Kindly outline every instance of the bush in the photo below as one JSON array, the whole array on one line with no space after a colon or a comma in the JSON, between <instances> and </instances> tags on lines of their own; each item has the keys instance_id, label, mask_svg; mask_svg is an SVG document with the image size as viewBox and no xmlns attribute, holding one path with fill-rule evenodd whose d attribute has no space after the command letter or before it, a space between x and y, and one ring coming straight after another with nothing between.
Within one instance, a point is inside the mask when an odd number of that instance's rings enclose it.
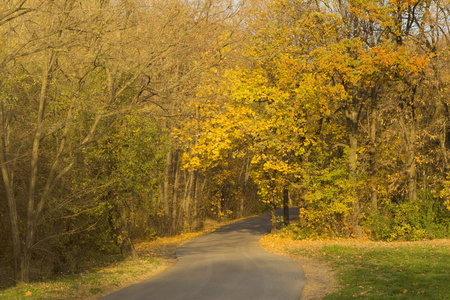
<instances>
[{"instance_id":1,"label":"bush","mask_svg":"<svg viewBox=\"0 0 450 300\"><path fill-rule=\"evenodd\" d=\"M304 196L305 204L300 210L299 216L304 224L304 230L308 229L306 232L315 231L318 236L329 237L348 237L351 233L351 219L353 198L352 194L355 188L355 183L348 179L349 177L346 164L344 159L333 159L326 168L319 168L312 163L304 180L304 187L307 192Z\"/></svg>"},{"instance_id":2,"label":"bush","mask_svg":"<svg viewBox=\"0 0 450 300\"><path fill-rule=\"evenodd\" d=\"M398 240L415 241L427 239L442 238L450 237L450 216L444 213L445 209L444 205L430 191L419 191L419 196L417 202L390 203L381 208L378 212L373 213L366 219L365 228L375 240L382 240L391 241Z\"/></svg>"}]
</instances>

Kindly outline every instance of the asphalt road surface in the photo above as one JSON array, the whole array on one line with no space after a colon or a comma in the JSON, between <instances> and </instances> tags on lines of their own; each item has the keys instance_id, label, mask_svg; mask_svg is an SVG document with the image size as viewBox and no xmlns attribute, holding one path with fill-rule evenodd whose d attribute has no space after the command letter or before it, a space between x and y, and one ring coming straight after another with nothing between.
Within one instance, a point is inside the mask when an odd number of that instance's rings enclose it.
<instances>
[{"instance_id":1,"label":"asphalt road surface","mask_svg":"<svg viewBox=\"0 0 450 300\"><path fill-rule=\"evenodd\" d=\"M102 298L106 300L130 299L173 300L294 300L300 299L302 289L306 281L301 265L294 261L287 258L268 253L259 246L258 240L270 230L269 214L254 217L225 226L212 233L197 237L177 250L178 260L175 265L164 272L150 279L126 288ZM292 216L296 209L290 210Z\"/></svg>"}]
</instances>

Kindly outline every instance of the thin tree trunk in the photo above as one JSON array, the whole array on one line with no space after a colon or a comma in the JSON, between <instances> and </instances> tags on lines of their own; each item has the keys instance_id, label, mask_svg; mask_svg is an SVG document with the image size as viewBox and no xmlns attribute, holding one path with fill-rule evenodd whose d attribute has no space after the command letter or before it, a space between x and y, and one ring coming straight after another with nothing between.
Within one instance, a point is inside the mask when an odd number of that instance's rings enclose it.
<instances>
[{"instance_id":1,"label":"thin tree trunk","mask_svg":"<svg viewBox=\"0 0 450 300\"><path fill-rule=\"evenodd\" d=\"M20 263L21 259L22 251L19 227L16 198L13 191L13 187L10 178L10 173L6 165L6 161L7 161L3 138L0 142L0 165L4 187L5 187L9 211L9 215L11 230L13 246L13 257L15 277L19 282L23 282L23 278L21 278L19 270L21 269Z\"/></svg>"},{"instance_id":2,"label":"thin tree trunk","mask_svg":"<svg viewBox=\"0 0 450 300\"><path fill-rule=\"evenodd\" d=\"M350 182L354 188L352 192L353 201L352 206L353 207L352 224L353 233L356 238L362 238L362 230L360 224L361 217L359 197L358 196L356 186L357 180L356 176L357 164L357 148L358 118L358 113L355 109L351 109L353 110L347 112L347 117L349 125L349 140L350 144L349 163Z\"/></svg>"},{"instance_id":3,"label":"thin tree trunk","mask_svg":"<svg viewBox=\"0 0 450 300\"><path fill-rule=\"evenodd\" d=\"M170 148L167 154L166 159L165 171L164 178L162 198L163 200L164 212L165 222L170 225L170 178L172 167L172 149Z\"/></svg>"},{"instance_id":4,"label":"thin tree trunk","mask_svg":"<svg viewBox=\"0 0 450 300\"><path fill-rule=\"evenodd\" d=\"M372 110L370 120L369 136L370 142L370 147L369 151L370 157L370 173L371 179L370 177L371 193L371 205L374 212L378 210L378 188L376 178L376 126L377 116L373 107Z\"/></svg>"},{"instance_id":5,"label":"thin tree trunk","mask_svg":"<svg viewBox=\"0 0 450 300\"><path fill-rule=\"evenodd\" d=\"M240 199L239 208L239 212L238 216L241 218L244 217L245 203L245 194L247 190L248 186L249 178L249 171L251 160L252 159L248 159L248 161L244 161L244 178L243 187Z\"/></svg>"},{"instance_id":6,"label":"thin tree trunk","mask_svg":"<svg viewBox=\"0 0 450 300\"><path fill-rule=\"evenodd\" d=\"M443 170L445 175L446 175L448 168L448 159L447 146L450 141L447 140L447 125L445 120L443 126L443 131L440 144L443 157Z\"/></svg>"},{"instance_id":7,"label":"thin tree trunk","mask_svg":"<svg viewBox=\"0 0 450 300\"><path fill-rule=\"evenodd\" d=\"M192 175L193 175L191 187L191 194L193 198L192 209L192 218L189 223L190 228L196 230L198 225L198 219L197 221L198 215L198 171L194 170L192 170ZM196 145L198 141L199 129L199 123L200 115L199 106L197 105L195 109L196 128L195 129L193 144Z\"/></svg>"},{"instance_id":8,"label":"thin tree trunk","mask_svg":"<svg viewBox=\"0 0 450 300\"><path fill-rule=\"evenodd\" d=\"M47 102L47 95L50 82L51 70L55 61L56 57L54 50L47 54L45 61L44 72L42 78L41 88L39 98L39 105L36 123L36 127L31 154L31 169L30 174L27 204L27 218L24 247L22 249L22 256L20 266L20 274L18 280L21 282L29 282L29 269L32 249L35 237L38 221L44 200L42 198L37 207L35 203L36 197L36 187L38 175L38 167L40 147L41 138L44 128L45 110Z\"/></svg>"},{"instance_id":9,"label":"thin tree trunk","mask_svg":"<svg viewBox=\"0 0 450 300\"><path fill-rule=\"evenodd\" d=\"M406 163L405 167L407 175L407 184L408 198L410 202L416 201L417 197L417 179L416 158L415 160L416 152L416 134L414 109L414 105L411 105L411 122L406 122L404 114L407 112L401 112L400 122L405 142L406 154Z\"/></svg>"},{"instance_id":10,"label":"thin tree trunk","mask_svg":"<svg viewBox=\"0 0 450 300\"><path fill-rule=\"evenodd\" d=\"M116 207L111 211L111 215L109 217L109 223L121 252L123 258L125 259L138 260L138 255L133 244L129 235L127 223L126 218L126 214L123 208Z\"/></svg>"},{"instance_id":11,"label":"thin tree trunk","mask_svg":"<svg viewBox=\"0 0 450 300\"><path fill-rule=\"evenodd\" d=\"M222 220L222 202L224 198L223 190L222 189L220 196L218 200L217 206L218 214L218 219L220 223Z\"/></svg>"},{"instance_id":12,"label":"thin tree trunk","mask_svg":"<svg viewBox=\"0 0 450 300\"><path fill-rule=\"evenodd\" d=\"M16 280L20 279L19 273L20 267L20 259L22 251L22 245L20 237L19 225L17 207L17 202L14 193L12 176L11 167L8 168L7 162L9 158L8 154L10 151L8 147L9 143L9 135L10 117L8 112L3 103L1 103L1 120L2 120L0 136L0 166L3 184L5 189L8 206L8 214L10 222L13 247L13 251L14 277Z\"/></svg>"},{"instance_id":13,"label":"thin tree trunk","mask_svg":"<svg viewBox=\"0 0 450 300\"><path fill-rule=\"evenodd\" d=\"M184 193L181 202L182 225L183 230L186 230L188 226L188 220L186 219L187 215L186 215L188 208L188 199L190 180L189 171L185 170L183 170L184 184Z\"/></svg>"},{"instance_id":14,"label":"thin tree trunk","mask_svg":"<svg viewBox=\"0 0 450 300\"><path fill-rule=\"evenodd\" d=\"M244 216L244 208L245 198L244 194L240 195L239 203L239 207L238 218L243 218ZM245 189L244 191L242 193L244 193Z\"/></svg>"},{"instance_id":15,"label":"thin tree trunk","mask_svg":"<svg viewBox=\"0 0 450 300\"><path fill-rule=\"evenodd\" d=\"M270 219L271 225L271 233L274 234L277 232L276 223L277 223L276 218L276 199L275 192L272 192L272 195L270 203L270 211L271 221Z\"/></svg>"},{"instance_id":16,"label":"thin tree trunk","mask_svg":"<svg viewBox=\"0 0 450 300\"><path fill-rule=\"evenodd\" d=\"M417 179L416 158L415 160L416 152L416 146L415 148L416 140L416 131L414 122L414 120L409 129L409 140L410 140L407 144L408 148L407 159L408 186L408 190L409 198L410 202L415 202L417 199Z\"/></svg>"},{"instance_id":17,"label":"thin tree trunk","mask_svg":"<svg viewBox=\"0 0 450 300\"><path fill-rule=\"evenodd\" d=\"M196 179L196 184L194 202L193 223L193 228L198 228L200 223L200 218L203 218L203 213L201 217L199 213L199 208L201 205L202 196L204 193L205 187L207 183L207 178L204 178L203 183L201 184L199 183L200 179L199 178L199 174L197 174Z\"/></svg>"},{"instance_id":18,"label":"thin tree trunk","mask_svg":"<svg viewBox=\"0 0 450 300\"><path fill-rule=\"evenodd\" d=\"M180 178L179 180L180 175L178 163L178 157L175 158L175 163L173 164L174 176L173 196L172 199L172 233L176 232L178 228L177 229L178 221L177 223L178 205L178 196L179 184ZM174 156L177 156L176 152Z\"/></svg>"},{"instance_id":19,"label":"thin tree trunk","mask_svg":"<svg viewBox=\"0 0 450 300\"><path fill-rule=\"evenodd\" d=\"M191 214L190 209L193 192L194 184L194 170L191 168L188 173L188 177L185 189L184 218L184 228L188 230L190 230L191 220L190 221Z\"/></svg>"},{"instance_id":20,"label":"thin tree trunk","mask_svg":"<svg viewBox=\"0 0 450 300\"><path fill-rule=\"evenodd\" d=\"M196 230L197 228L198 222L197 217L198 219L198 213L197 209L198 203L198 176L197 171L194 171L193 186L192 184L193 190L193 197L192 214L192 218L191 223L190 225L192 229Z\"/></svg>"},{"instance_id":21,"label":"thin tree trunk","mask_svg":"<svg viewBox=\"0 0 450 300\"><path fill-rule=\"evenodd\" d=\"M289 206L289 190L286 188L284 188L283 191L283 205L284 217L283 222L284 220L284 225L286 226L290 225Z\"/></svg>"}]
</instances>

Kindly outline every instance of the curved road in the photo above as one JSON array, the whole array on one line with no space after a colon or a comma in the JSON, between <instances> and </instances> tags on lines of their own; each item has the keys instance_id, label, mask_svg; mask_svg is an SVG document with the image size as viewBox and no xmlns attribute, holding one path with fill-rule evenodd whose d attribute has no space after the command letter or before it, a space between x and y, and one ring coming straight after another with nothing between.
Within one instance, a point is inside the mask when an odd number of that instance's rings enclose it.
<instances>
[{"instance_id":1,"label":"curved road","mask_svg":"<svg viewBox=\"0 0 450 300\"><path fill-rule=\"evenodd\" d=\"M302 289L306 281L301 265L290 259L265 252L258 244L258 240L270 230L269 214L254 217L225 226L212 233L198 237L178 249L177 254L178 260L176 264L164 272L150 279L126 288L102 298L106 300L130 299L175 300L254 300L296 300L300 299ZM295 209L291 209L290 213L294 215Z\"/></svg>"}]
</instances>

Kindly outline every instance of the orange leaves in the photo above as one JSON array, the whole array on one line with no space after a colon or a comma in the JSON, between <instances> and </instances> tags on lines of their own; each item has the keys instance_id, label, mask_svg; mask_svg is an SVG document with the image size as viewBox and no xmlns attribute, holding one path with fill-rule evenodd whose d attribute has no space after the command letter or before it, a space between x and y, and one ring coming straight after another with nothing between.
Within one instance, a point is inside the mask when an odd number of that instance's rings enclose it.
<instances>
[{"instance_id":1,"label":"orange leaves","mask_svg":"<svg viewBox=\"0 0 450 300\"><path fill-rule=\"evenodd\" d=\"M373 0L349 0L349 7L350 5L349 11L360 18L372 21L383 29L387 27L392 27L399 21L395 18L401 16L405 12L407 12L409 7L414 6L417 8L417 0L389 0L387 3L383 1Z\"/></svg>"},{"instance_id":2,"label":"orange leaves","mask_svg":"<svg viewBox=\"0 0 450 300\"><path fill-rule=\"evenodd\" d=\"M382 81L392 81L401 80L404 76L417 74L425 68L428 62L428 58L411 52L403 47L397 47L389 42L383 42L373 47L369 47L358 39L345 39L335 44L328 45L314 50L311 54L311 71L319 72L340 80L344 85L365 84L373 85L374 83Z\"/></svg>"},{"instance_id":3,"label":"orange leaves","mask_svg":"<svg viewBox=\"0 0 450 300\"><path fill-rule=\"evenodd\" d=\"M426 66L429 60L426 56L421 56L408 50L404 47L395 47L391 44L385 43L371 49L371 64L381 72L387 74L391 73L391 77L394 75L401 77L408 75L416 74L422 71Z\"/></svg>"},{"instance_id":4,"label":"orange leaves","mask_svg":"<svg viewBox=\"0 0 450 300\"><path fill-rule=\"evenodd\" d=\"M366 19L378 23L382 28L393 25L393 20L389 17L394 9L390 6L383 5L380 1L374 0L350 0L349 3L350 6L349 11L353 14L363 19Z\"/></svg>"}]
</instances>

